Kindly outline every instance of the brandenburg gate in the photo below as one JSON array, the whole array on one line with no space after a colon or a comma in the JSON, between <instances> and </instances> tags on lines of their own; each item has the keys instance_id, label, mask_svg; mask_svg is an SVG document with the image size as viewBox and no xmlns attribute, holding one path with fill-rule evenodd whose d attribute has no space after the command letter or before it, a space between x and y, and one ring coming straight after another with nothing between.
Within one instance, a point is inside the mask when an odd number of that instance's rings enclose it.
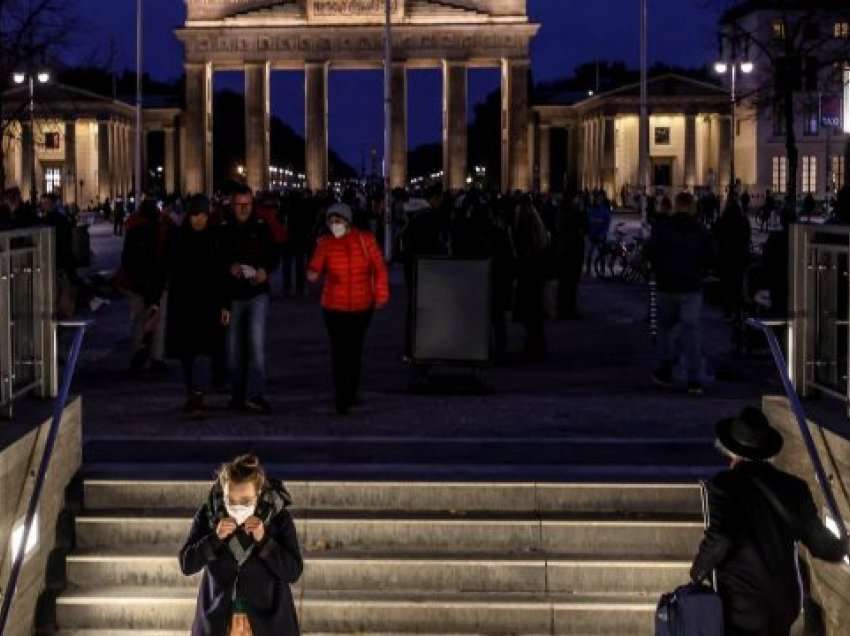
<instances>
[{"instance_id":1,"label":"brandenburg gate","mask_svg":"<svg viewBox=\"0 0 850 636\"><path fill-rule=\"evenodd\" d=\"M328 183L328 77L330 69L380 69L384 63L385 0L187 0L187 23L175 32L185 47L186 100L182 164L183 192L212 192L213 169L213 75L216 70L243 70L245 82L246 177L254 190L268 187L270 148L270 73L274 70L303 70L305 75L306 176L309 189L323 189ZM443 75L443 184L450 189L464 188L467 175L467 71L471 68L499 68L501 72L502 190L530 189L529 148L529 44L540 26L529 21L524 0L393 0L393 54L391 83L393 96L390 172L392 187L403 187L407 180L407 69L440 68Z\"/></svg>"}]
</instances>

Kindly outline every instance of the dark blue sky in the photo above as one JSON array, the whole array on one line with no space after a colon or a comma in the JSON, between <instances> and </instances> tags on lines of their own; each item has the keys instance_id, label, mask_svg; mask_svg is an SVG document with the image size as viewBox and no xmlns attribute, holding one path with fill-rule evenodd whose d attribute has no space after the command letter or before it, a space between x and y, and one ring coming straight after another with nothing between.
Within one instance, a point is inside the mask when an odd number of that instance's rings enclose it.
<instances>
[{"instance_id":1,"label":"dark blue sky","mask_svg":"<svg viewBox=\"0 0 850 636\"><path fill-rule=\"evenodd\" d=\"M568 75L576 65L595 59L621 59L636 65L638 54L638 0L528 0L529 14L543 26L531 49L535 80L546 80ZM330 144L358 169L362 152L374 146L380 148L382 135L382 82L380 72L332 72L330 84ZM716 13L705 8L706 0L650 0L650 60L685 65L704 64L714 52ZM111 40L117 49L119 68L135 66L135 0L76 0L85 28L80 31L94 35L80 43L80 56L89 57L96 50L105 59ZM173 78L182 71L182 49L171 31L186 17L183 0L144 0L146 38L145 69L157 78ZM438 140L440 136L440 79L437 70L412 72L409 79L410 146ZM303 131L303 76L297 73L275 72L272 81L272 109L298 131ZM498 85L499 78L496 70L472 71L470 79L470 108ZM241 75L233 73L217 74L216 87L241 87Z\"/></svg>"}]
</instances>

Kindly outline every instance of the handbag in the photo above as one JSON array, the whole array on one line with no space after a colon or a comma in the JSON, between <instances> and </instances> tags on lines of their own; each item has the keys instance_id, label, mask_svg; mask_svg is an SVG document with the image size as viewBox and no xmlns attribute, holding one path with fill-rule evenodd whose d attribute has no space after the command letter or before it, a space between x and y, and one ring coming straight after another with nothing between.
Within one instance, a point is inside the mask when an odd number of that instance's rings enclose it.
<instances>
[{"instance_id":1,"label":"handbag","mask_svg":"<svg viewBox=\"0 0 850 636\"><path fill-rule=\"evenodd\" d=\"M693 583L679 587L674 592L663 595L657 605L655 617L655 636L723 636L724 632L723 603L716 590L717 586L716 573L712 574L712 586ZM708 528L710 517L709 504L705 484L701 483L701 491L704 526Z\"/></svg>"}]
</instances>

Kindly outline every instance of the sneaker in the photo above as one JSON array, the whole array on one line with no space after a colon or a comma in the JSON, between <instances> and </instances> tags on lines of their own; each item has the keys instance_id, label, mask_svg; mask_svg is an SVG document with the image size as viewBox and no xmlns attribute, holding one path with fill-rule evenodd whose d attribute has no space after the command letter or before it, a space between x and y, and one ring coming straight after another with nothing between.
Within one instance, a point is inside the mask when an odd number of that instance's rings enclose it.
<instances>
[{"instance_id":1,"label":"sneaker","mask_svg":"<svg viewBox=\"0 0 850 636\"><path fill-rule=\"evenodd\" d=\"M654 384L660 387L669 388L673 386L672 371L665 369L657 369L651 372L651 378Z\"/></svg>"},{"instance_id":2,"label":"sneaker","mask_svg":"<svg viewBox=\"0 0 850 636\"><path fill-rule=\"evenodd\" d=\"M245 408L252 412L260 414L268 414L272 412L271 406L265 398L261 396L256 396L245 401Z\"/></svg>"},{"instance_id":3,"label":"sneaker","mask_svg":"<svg viewBox=\"0 0 850 636\"><path fill-rule=\"evenodd\" d=\"M704 389L702 385L698 383L689 383L687 390L689 396L699 397L704 395Z\"/></svg>"}]
</instances>

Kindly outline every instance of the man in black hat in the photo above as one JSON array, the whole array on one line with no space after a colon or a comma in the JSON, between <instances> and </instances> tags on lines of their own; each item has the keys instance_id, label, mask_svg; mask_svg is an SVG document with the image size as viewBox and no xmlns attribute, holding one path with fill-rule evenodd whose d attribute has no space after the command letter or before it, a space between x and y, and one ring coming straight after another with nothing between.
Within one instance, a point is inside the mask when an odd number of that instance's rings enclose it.
<instances>
[{"instance_id":1,"label":"man in black hat","mask_svg":"<svg viewBox=\"0 0 850 636\"><path fill-rule=\"evenodd\" d=\"M774 467L769 461L782 450L783 439L759 409L748 407L738 417L722 420L716 427L718 448L731 460L731 469L715 476L707 485L711 521L691 570L693 582L705 581L716 569L719 594L723 600L727 636L787 636L801 609L801 598L796 543L802 542L814 557L833 562L841 561L847 554L848 540L835 537L821 521L811 493L805 482Z\"/></svg>"}]
</instances>

